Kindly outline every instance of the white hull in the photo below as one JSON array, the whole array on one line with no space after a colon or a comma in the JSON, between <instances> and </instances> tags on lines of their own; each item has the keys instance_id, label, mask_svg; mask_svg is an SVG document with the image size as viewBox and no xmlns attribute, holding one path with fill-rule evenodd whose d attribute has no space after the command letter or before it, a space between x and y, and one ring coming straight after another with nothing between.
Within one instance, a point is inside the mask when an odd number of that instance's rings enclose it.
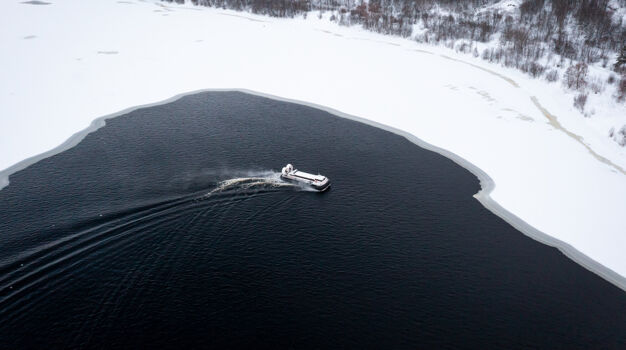
<instances>
[{"instance_id":1,"label":"white hull","mask_svg":"<svg viewBox=\"0 0 626 350\"><path fill-rule=\"evenodd\" d=\"M315 175L301 171L296 169L290 164L289 164L283 168L281 174L281 178L286 181L303 184L308 186L317 191L322 192L326 190L330 187L330 180L326 177L322 175Z\"/></svg>"}]
</instances>

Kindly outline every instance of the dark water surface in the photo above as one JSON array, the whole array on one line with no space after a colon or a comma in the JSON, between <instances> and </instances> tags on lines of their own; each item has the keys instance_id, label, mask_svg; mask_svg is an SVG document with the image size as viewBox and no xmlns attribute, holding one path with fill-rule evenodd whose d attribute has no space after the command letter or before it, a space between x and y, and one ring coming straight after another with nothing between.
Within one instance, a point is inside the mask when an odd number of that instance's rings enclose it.
<instances>
[{"instance_id":1,"label":"dark water surface","mask_svg":"<svg viewBox=\"0 0 626 350\"><path fill-rule=\"evenodd\" d=\"M169 104L141 109L114 119L73 148L39 162L11 176L11 184L0 192L0 348L183 348L190 347L343 348L485 348L626 348L626 294L551 248L531 240L485 209L472 195L480 189L476 177L444 157L422 149L397 135L307 107L234 92L212 92L188 96ZM287 161L306 171L326 174L334 184L328 193L316 194L277 182L276 173Z\"/></svg>"}]
</instances>

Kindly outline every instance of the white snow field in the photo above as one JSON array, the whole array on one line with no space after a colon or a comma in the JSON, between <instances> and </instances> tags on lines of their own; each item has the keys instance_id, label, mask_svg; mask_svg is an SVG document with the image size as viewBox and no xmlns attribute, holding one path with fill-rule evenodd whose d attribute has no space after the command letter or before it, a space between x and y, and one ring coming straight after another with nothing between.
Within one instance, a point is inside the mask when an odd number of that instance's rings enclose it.
<instances>
[{"instance_id":1,"label":"white snow field","mask_svg":"<svg viewBox=\"0 0 626 350\"><path fill-rule=\"evenodd\" d=\"M156 103L186 92L204 89L243 89L331 109L337 114L366 121L404 135L414 142L442 153L473 171L481 180L483 190L476 196L484 205L529 236L561 249L566 255L626 290L626 150L612 141L594 124L626 115L625 105L607 104L597 108L594 118L584 118L572 108L572 95L565 94L559 85L533 80L519 72L496 66L446 49L417 44L409 40L375 34L354 27L344 28L310 15L308 19L279 19L202 7L166 5L157 1L69 0L46 0L49 4L37 5L8 0L0 2L0 189L8 184L9 175L44 157L58 153L79 141L86 133L102 125L104 119L135 106ZM285 160L277 159L276 165L281 166Z\"/></svg>"}]
</instances>

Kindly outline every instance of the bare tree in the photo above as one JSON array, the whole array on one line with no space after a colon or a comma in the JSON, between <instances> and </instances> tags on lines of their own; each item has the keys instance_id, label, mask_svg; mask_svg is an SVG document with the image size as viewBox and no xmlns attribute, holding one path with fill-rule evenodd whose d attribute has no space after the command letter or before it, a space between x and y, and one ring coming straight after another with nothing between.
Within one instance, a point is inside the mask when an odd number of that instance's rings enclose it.
<instances>
[{"instance_id":1,"label":"bare tree","mask_svg":"<svg viewBox=\"0 0 626 350\"><path fill-rule=\"evenodd\" d=\"M574 65L572 65L566 70L564 78L564 83L568 88L572 89L579 90L586 86L587 82L586 78L587 78L588 67L587 64L581 62Z\"/></svg>"},{"instance_id":2,"label":"bare tree","mask_svg":"<svg viewBox=\"0 0 626 350\"><path fill-rule=\"evenodd\" d=\"M623 74L617 88L617 100L620 102L624 102L626 99L626 74Z\"/></svg>"},{"instance_id":3,"label":"bare tree","mask_svg":"<svg viewBox=\"0 0 626 350\"><path fill-rule=\"evenodd\" d=\"M614 65L615 70L618 71L622 70L622 69L626 68L626 46L624 46L621 50L621 51Z\"/></svg>"},{"instance_id":4,"label":"bare tree","mask_svg":"<svg viewBox=\"0 0 626 350\"><path fill-rule=\"evenodd\" d=\"M588 95L585 93L581 93L574 98L574 106L582 112L584 112L584 108L586 104Z\"/></svg>"}]
</instances>

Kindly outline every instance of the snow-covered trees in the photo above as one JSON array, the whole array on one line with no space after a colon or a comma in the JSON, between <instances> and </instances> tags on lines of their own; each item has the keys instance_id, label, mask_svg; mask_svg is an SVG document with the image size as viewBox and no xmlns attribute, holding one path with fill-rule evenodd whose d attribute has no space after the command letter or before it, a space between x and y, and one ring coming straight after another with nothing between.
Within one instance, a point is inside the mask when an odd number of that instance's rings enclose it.
<instances>
[{"instance_id":1,"label":"snow-covered trees","mask_svg":"<svg viewBox=\"0 0 626 350\"><path fill-rule=\"evenodd\" d=\"M554 82L558 80L559 78L559 74L557 70L555 69L553 69L546 74L545 79L550 82Z\"/></svg>"},{"instance_id":2,"label":"snow-covered trees","mask_svg":"<svg viewBox=\"0 0 626 350\"><path fill-rule=\"evenodd\" d=\"M517 9L514 2L499 0L268 0L191 0L194 4L249 12L278 17L292 17L318 10L320 18L325 11L332 13L327 17L341 25L359 25L366 29L380 33L410 37L419 42L438 44L522 71L536 78L543 78L551 82L563 77L563 84L567 87L581 92L588 85L587 65L594 65L609 69L613 68L618 73L626 72L626 22L617 15L619 7L626 7L626 0L522 0ZM604 85L591 83L591 89L596 94L604 90ZM620 89L619 83L610 87L612 92ZM570 62L570 67L563 73L564 62ZM185 0L162 0L180 2Z\"/></svg>"},{"instance_id":3,"label":"snow-covered trees","mask_svg":"<svg viewBox=\"0 0 626 350\"><path fill-rule=\"evenodd\" d=\"M580 90L587 85L587 76L588 68L587 64L581 62L571 66L566 70L563 83L570 89Z\"/></svg>"},{"instance_id":4,"label":"snow-covered trees","mask_svg":"<svg viewBox=\"0 0 626 350\"><path fill-rule=\"evenodd\" d=\"M622 70L626 69L626 46L624 46L621 50L619 55L614 66L615 69L618 70Z\"/></svg>"},{"instance_id":5,"label":"snow-covered trees","mask_svg":"<svg viewBox=\"0 0 626 350\"><path fill-rule=\"evenodd\" d=\"M626 146L626 125L624 125L617 131L615 131L615 127L611 127L609 131L609 137L611 138L621 146L623 147Z\"/></svg>"},{"instance_id":6,"label":"snow-covered trees","mask_svg":"<svg viewBox=\"0 0 626 350\"><path fill-rule=\"evenodd\" d=\"M574 98L574 106L582 112L584 112L584 108L586 104L588 95L585 93L581 93Z\"/></svg>"},{"instance_id":7,"label":"snow-covered trees","mask_svg":"<svg viewBox=\"0 0 626 350\"><path fill-rule=\"evenodd\" d=\"M617 90L617 97L616 95L617 100L621 102L626 101L626 74L624 74L621 79L618 85Z\"/></svg>"},{"instance_id":8,"label":"snow-covered trees","mask_svg":"<svg viewBox=\"0 0 626 350\"><path fill-rule=\"evenodd\" d=\"M626 41L626 23L613 18L614 6L609 0L522 0L518 12L512 4L497 0L281 0L191 0L194 4L245 11L279 17L291 17L313 11L331 11L336 21L344 25L361 25L368 30L407 37L414 36L417 41L450 45L450 41L488 42L499 32L501 38L500 47L512 66L519 67L529 60L535 61L544 56L552 53L577 62L593 63L607 60L621 49ZM619 6L626 6L626 0L615 0ZM421 28L419 34L413 34L414 25ZM617 65L624 67L624 53ZM183 0L163 0L173 2L183 2ZM522 57L524 62L517 63Z\"/></svg>"}]
</instances>

